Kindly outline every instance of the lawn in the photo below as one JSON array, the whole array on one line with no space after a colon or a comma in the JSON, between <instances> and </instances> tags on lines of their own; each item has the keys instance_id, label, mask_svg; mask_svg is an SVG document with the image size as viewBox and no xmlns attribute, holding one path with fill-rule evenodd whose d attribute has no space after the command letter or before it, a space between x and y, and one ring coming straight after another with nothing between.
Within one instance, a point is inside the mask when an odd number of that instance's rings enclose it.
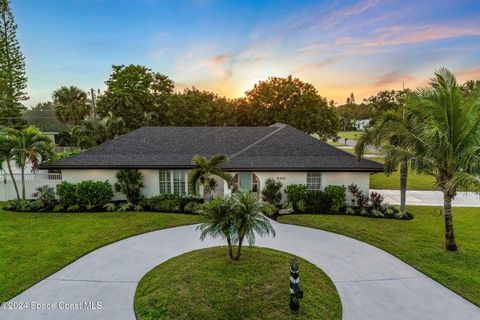
<instances>
[{"instance_id":1,"label":"lawn","mask_svg":"<svg viewBox=\"0 0 480 320\"><path fill-rule=\"evenodd\" d=\"M361 131L340 131L338 134L338 136L342 139L357 140L361 139L359 138L365 134L365 132Z\"/></svg>"},{"instance_id":2,"label":"lawn","mask_svg":"<svg viewBox=\"0 0 480 320\"><path fill-rule=\"evenodd\" d=\"M127 237L154 230L182 225L202 222L202 217L193 215L140 212L118 213L76 213L72 214L60 213L17 213L0 210L0 245L1 249L0 262L0 301L5 301L13 297L29 287L94 249Z\"/></svg>"},{"instance_id":3,"label":"lawn","mask_svg":"<svg viewBox=\"0 0 480 320\"><path fill-rule=\"evenodd\" d=\"M289 308L289 263L292 255L268 249L246 247L239 261L232 261L228 258L226 247L220 247L195 251L174 258L158 266L144 276L137 289L135 299L135 311L138 319L206 319L210 320L221 319L273 319L277 320L290 319L341 319L341 303L333 283L320 269L304 260L300 259L300 284L304 293L304 299L300 300L300 314L292 314Z\"/></svg>"},{"instance_id":4,"label":"lawn","mask_svg":"<svg viewBox=\"0 0 480 320\"><path fill-rule=\"evenodd\" d=\"M461 295L465 298L480 306L480 236L480 208L453 208L455 232L459 248L459 252L449 252L444 249L444 221L440 213L440 208L434 207L409 206L407 210L414 215L414 219L410 221L379 219L351 216L329 215L291 215L279 217L280 222L306 226L343 234L374 245L392 254Z\"/></svg>"}]
</instances>

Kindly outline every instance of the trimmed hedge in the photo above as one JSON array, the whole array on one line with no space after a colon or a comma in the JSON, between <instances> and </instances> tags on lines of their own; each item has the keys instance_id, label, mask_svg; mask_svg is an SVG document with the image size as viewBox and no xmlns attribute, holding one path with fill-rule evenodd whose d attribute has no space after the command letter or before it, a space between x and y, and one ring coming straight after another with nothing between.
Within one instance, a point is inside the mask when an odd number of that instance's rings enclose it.
<instances>
[{"instance_id":1,"label":"trimmed hedge","mask_svg":"<svg viewBox=\"0 0 480 320\"><path fill-rule=\"evenodd\" d=\"M202 203L202 200L196 197L183 195L171 194L161 194L150 198L143 201L142 206L146 209L153 211L165 212L188 213L196 213L199 211L199 207Z\"/></svg>"}]
</instances>

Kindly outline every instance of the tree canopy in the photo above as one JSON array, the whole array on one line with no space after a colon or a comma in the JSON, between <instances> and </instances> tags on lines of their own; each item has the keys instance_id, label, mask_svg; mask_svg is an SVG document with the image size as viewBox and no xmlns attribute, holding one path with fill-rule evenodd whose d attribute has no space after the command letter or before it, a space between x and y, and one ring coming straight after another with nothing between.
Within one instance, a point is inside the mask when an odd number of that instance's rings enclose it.
<instances>
[{"instance_id":1,"label":"tree canopy","mask_svg":"<svg viewBox=\"0 0 480 320\"><path fill-rule=\"evenodd\" d=\"M124 123L129 131L143 126L144 115L155 113L160 120L164 118L164 114L167 98L173 94L174 82L166 76L143 66L137 65L126 65L115 66L114 64L112 73L106 82L107 90L98 99L97 108L99 115L105 116L109 113L129 120Z\"/></svg>"}]
</instances>

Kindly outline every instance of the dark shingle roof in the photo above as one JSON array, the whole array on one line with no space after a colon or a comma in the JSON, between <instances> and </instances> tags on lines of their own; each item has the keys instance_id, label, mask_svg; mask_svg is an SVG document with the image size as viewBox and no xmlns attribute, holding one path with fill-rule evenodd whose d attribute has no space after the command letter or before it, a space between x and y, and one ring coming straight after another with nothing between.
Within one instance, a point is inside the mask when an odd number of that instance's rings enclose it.
<instances>
[{"instance_id":1,"label":"dark shingle roof","mask_svg":"<svg viewBox=\"0 0 480 320\"><path fill-rule=\"evenodd\" d=\"M357 161L354 156L318 140L290 126L281 124L276 124L269 127L144 127L104 143L80 154L65 158L43 167L55 169L78 168L193 168L191 161L193 155L198 154L210 157L216 154L226 154L229 158L229 162L224 165L224 169L241 170L255 169L272 170L300 170L343 171L361 171L376 172L383 171L383 165L369 160L364 159Z\"/></svg>"}]
</instances>

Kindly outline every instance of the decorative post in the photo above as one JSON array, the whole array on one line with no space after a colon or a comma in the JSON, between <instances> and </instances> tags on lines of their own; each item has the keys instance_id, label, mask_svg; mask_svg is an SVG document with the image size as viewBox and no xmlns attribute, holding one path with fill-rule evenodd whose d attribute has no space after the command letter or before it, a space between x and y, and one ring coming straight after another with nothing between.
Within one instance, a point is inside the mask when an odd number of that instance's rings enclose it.
<instances>
[{"instance_id":1,"label":"decorative post","mask_svg":"<svg viewBox=\"0 0 480 320\"><path fill-rule=\"evenodd\" d=\"M292 258L290 265L290 308L293 313L298 313L300 305L298 300L303 298L303 292L299 285L299 264L297 258Z\"/></svg>"}]
</instances>

